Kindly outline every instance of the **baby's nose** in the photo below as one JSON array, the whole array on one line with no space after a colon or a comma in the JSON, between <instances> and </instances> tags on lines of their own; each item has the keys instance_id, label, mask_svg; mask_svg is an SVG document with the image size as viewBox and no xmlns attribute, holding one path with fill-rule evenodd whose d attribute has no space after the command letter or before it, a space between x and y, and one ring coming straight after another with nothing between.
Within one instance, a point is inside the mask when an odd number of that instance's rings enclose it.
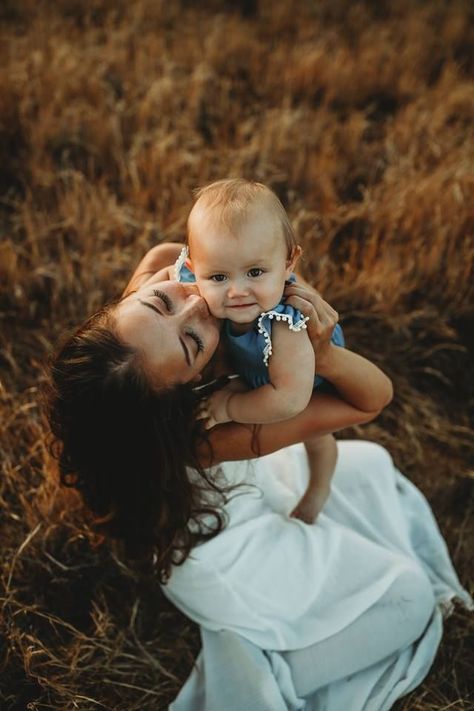
<instances>
[{"instance_id":1,"label":"baby's nose","mask_svg":"<svg viewBox=\"0 0 474 711\"><path fill-rule=\"evenodd\" d=\"M227 292L229 297L231 298L248 294L248 290L245 284L242 280L234 280L229 283Z\"/></svg>"}]
</instances>

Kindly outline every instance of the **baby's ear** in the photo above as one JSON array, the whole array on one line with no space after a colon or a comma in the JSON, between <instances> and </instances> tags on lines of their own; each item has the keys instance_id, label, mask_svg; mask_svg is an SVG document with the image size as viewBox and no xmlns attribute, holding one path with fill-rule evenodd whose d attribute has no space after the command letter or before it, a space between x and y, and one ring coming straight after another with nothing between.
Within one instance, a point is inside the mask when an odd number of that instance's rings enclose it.
<instances>
[{"instance_id":1,"label":"baby's ear","mask_svg":"<svg viewBox=\"0 0 474 711\"><path fill-rule=\"evenodd\" d=\"M287 279L293 271L299 258L302 254L302 248L298 245L293 248L291 254L286 263L286 273Z\"/></svg>"}]
</instances>

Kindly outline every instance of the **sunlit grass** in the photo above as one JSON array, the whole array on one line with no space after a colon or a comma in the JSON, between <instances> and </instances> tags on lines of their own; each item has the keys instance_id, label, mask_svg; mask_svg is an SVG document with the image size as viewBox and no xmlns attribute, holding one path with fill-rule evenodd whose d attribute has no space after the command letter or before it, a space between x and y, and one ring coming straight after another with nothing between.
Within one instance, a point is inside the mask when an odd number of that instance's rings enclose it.
<instances>
[{"instance_id":1,"label":"sunlit grass","mask_svg":"<svg viewBox=\"0 0 474 711\"><path fill-rule=\"evenodd\" d=\"M103 708L128 711L165 708L187 676L199 644L197 629L168 605L154 581L143 582L121 566L111 549L90 547L78 497L58 489L39 397L44 361L62 333L121 291L135 264L150 246L167 239L182 240L193 189L215 178L237 175L262 180L277 192L287 208L304 249L303 271L340 313L349 345L379 363L394 380L395 401L375 423L342 434L374 439L389 447L397 463L430 498L464 584L472 583L472 400L474 131L473 30L471 7L467 1L374 3L333 1L207 3L135 1L7 0L0 9L0 38L5 58L0 67L0 433L2 536L0 700L9 709ZM437 661L425 683L396 707L404 711L458 710L472 708L469 685L474 673L468 635L472 636L473 620L460 610L449 621Z\"/></svg>"}]
</instances>

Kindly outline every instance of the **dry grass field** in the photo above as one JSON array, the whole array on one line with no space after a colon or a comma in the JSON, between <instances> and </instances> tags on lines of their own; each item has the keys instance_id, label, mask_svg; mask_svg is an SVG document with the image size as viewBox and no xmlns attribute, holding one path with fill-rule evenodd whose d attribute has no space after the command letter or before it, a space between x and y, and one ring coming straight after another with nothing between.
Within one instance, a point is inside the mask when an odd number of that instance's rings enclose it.
<instances>
[{"instance_id":1,"label":"dry grass field","mask_svg":"<svg viewBox=\"0 0 474 711\"><path fill-rule=\"evenodd\" d=\"M141 711L165 709L188 674L199 647L198 630L163 599L155 581L143 580L122 564L110 546L92 547L78 498L58 487L40 398L46 359L62 334L120 291L138 260L149 247L165 239L182 240L193 188L220 177L243 176L269 183L286 206L305 251L303 272L340 312L349 347L370 357L394 379L395 400L375 423L340 433L344 437L367 437L388 446L397 464L429 497L464 585L472 585L474 447L469 425L472 412L473 313L474 139L474 15L470 0L354 0L243 0L239 2L174 0L3 0L0 6L0 460L1 579L0 584L0 707L9 711L80 710ZM396 705L397 711L455 711L474 708L473 617L458 609L450 619L435 665L423 685Z\"/></svg>"}]
</instances>

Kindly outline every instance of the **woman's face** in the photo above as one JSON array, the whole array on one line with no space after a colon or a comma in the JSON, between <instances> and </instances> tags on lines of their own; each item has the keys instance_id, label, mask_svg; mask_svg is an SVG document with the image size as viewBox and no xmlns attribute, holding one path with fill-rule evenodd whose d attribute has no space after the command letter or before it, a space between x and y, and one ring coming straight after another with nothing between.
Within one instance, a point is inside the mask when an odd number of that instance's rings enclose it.
<instances>
[{"instance_id":1,"label":"woman's face","mask_svg":"<svg viewBox=\"0 0 474 711\"><path fill-rule=\"evenodd\" d=\"M147 371L165 385L184 383L200 379L200 373L213 355L218 345L220 322L211 315L205 301L199 294L196 286L192 284L183 284L172 281L147 283L121 301L114 312L119 338L142 353Z\"/></svg>"}]
</instances>

